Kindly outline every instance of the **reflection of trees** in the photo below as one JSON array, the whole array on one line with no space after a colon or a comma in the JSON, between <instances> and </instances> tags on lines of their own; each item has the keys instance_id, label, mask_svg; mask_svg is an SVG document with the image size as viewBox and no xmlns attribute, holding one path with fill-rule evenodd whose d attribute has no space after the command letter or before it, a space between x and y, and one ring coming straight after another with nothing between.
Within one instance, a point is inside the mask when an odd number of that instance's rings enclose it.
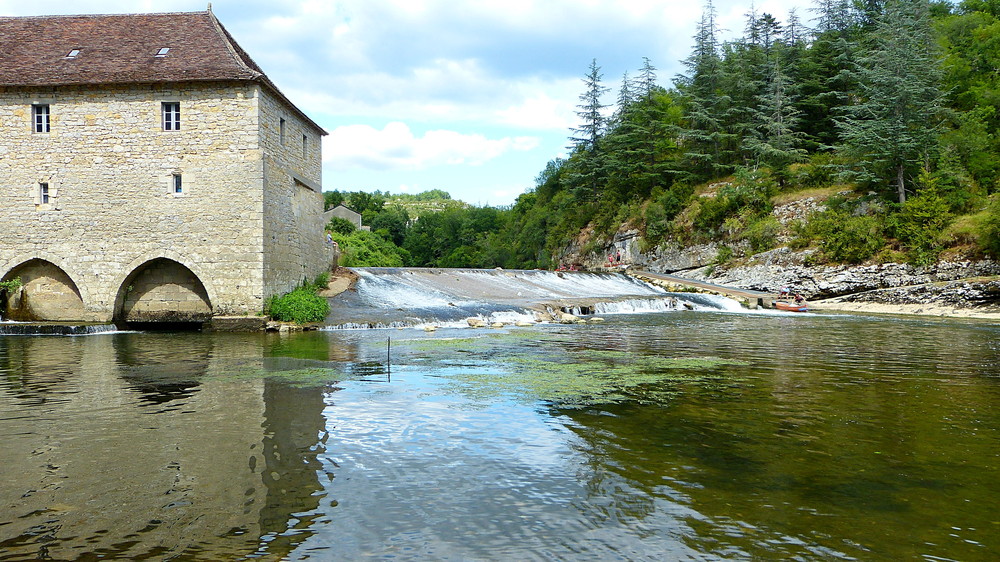
<instances>
[{"instance_id":1,"label":"reflection of trees","mask_svg":"<svg viewBox=\"0 0 1000 562\"><path fill-rule=\"evenodd\" d=\"M256 466L266 490L264 504L260 510L260 526L262 543L270 554L285 555L311 535L315 520L320 514L317 509L323 496L318 472L323 466L317 457L325 452L325 419L323 412L325 406L323 388L297 388L279 382L265 381L264 385L263 466Z\"/></svg>"}]
</instances>

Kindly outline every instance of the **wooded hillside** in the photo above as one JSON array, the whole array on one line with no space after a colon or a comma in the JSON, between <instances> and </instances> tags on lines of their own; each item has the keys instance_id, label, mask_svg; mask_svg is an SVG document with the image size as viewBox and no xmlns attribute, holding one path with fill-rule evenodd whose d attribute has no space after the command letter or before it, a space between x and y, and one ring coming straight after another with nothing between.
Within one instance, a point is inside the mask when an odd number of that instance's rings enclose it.
<instances>
[{"instance_id":1,"label":"wooded hillside","mask_svg":"<svg viewBox=\"0 0 1000 562\"><path fill-rule=\"evenodd\" d=\"M781 227L771 212L776 199L806 189L835 194L821 209L793 226L791 246L818 248L821 261L857 263L868 260L932 263L945 251L975 256L1000 256L1000 122L1000 0L966 0L958 4L920 0L820 0L814 5L815 29L807 29L794 13L781 20L767 13L748 13L741 38L721 42L713 6L708 2L694 37L693 50L670 88L662 86L651 61L644 58L634 76L623 75L614 102L596 59L585 73L578 106L579 125L572 131L570 157L551 161L538 176L535 187L506 209L457 207L427 213L395 230L377 227L378 215L404 209L398 205L383 206L369 217L374 230L403 249L398 261L404 265L528 268L551 267L558 250L584 232L588 251L600 253L612 235L623 228L639 229L647 248L669 241L690 244L712 240L761 252L777 244Z\"/></svg>"}]
</instances>

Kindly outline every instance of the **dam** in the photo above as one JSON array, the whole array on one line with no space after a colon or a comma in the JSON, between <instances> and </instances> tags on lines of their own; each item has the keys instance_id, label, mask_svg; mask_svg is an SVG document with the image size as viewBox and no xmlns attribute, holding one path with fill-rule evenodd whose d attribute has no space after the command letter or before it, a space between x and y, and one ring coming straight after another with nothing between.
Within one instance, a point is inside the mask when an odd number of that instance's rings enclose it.
<instances>
[{"instance_id":1,"label":"dam","mask_svg":"<svg viewBox=\"0 0 1000 562\"><path fill-rule=\"evenodd\" d=\"M647 282L619 273L562 272L534 270L418 268L354 268L358 278L354 288L331 299L331 311L325 323L334 328L390 328L441 325L467 326L467 319L474 318L488 324L544 321L565 313L580 315L671 311L676 310L742 310L738 301L714 295L672 292Z\"/></svg>"}]
</instances>

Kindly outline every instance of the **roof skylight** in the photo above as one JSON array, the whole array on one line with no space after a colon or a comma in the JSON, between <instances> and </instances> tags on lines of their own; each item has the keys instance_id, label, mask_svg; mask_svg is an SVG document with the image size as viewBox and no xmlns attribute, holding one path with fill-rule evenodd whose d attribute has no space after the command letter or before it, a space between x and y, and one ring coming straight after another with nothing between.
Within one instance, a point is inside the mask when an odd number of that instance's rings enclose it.
<instances>
[{"instance_id":1,"label":"roof skylight","mask_svg":"<svg viewBox=\"0 0 1000 562\"><path fill-rule=\"evenodd\" d=\"M79 49L73 49L64 57L70 59L75 58L79 55L80 51Z\"/></svg>"},{"instance_id":2,"label":"roof skylight","mask_svg":"<svg viewBox=\"0 0 1000 562\"><path fill-rule=\"evenodd\" d=\"M171 48L160 48L156 54L155 57L162 58L166 56L170 49Z\"/></svg>"}]
</instances>

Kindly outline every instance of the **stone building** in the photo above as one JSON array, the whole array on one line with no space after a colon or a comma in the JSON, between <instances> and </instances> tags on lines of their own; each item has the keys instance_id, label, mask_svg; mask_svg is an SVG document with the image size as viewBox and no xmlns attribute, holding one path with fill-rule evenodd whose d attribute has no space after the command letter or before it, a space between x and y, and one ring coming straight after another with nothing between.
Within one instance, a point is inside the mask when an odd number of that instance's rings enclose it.
<instances>
[{"instance_id":1,"label":"stone building","mask_svg":"<svg viewBox=\"0 0 1000 562\"><path fill-rule=\"evenodd\" d=\"M285 97L210 12L82 16L0 17L0 281L20 279L23 287L10 292L4 318L30 320L149 322L205 321L215 316L257 314L270 296L286 292L330 266L331 250L325 243L321 181L321 137L327 133Z\"/></svg>"},{"instance_id":2,"label":"stone building","mask_svg":"<svg viewBox=\"0 0 1000 562\"><path fill-rule=\"evenodd\" d=\"M342 218L351 222L358 229L362 229L362 215L343 205L338 205L338 206L325 212L324 215L324 223L328 223L335 217Z\"/></svg>"}]
</instances>

